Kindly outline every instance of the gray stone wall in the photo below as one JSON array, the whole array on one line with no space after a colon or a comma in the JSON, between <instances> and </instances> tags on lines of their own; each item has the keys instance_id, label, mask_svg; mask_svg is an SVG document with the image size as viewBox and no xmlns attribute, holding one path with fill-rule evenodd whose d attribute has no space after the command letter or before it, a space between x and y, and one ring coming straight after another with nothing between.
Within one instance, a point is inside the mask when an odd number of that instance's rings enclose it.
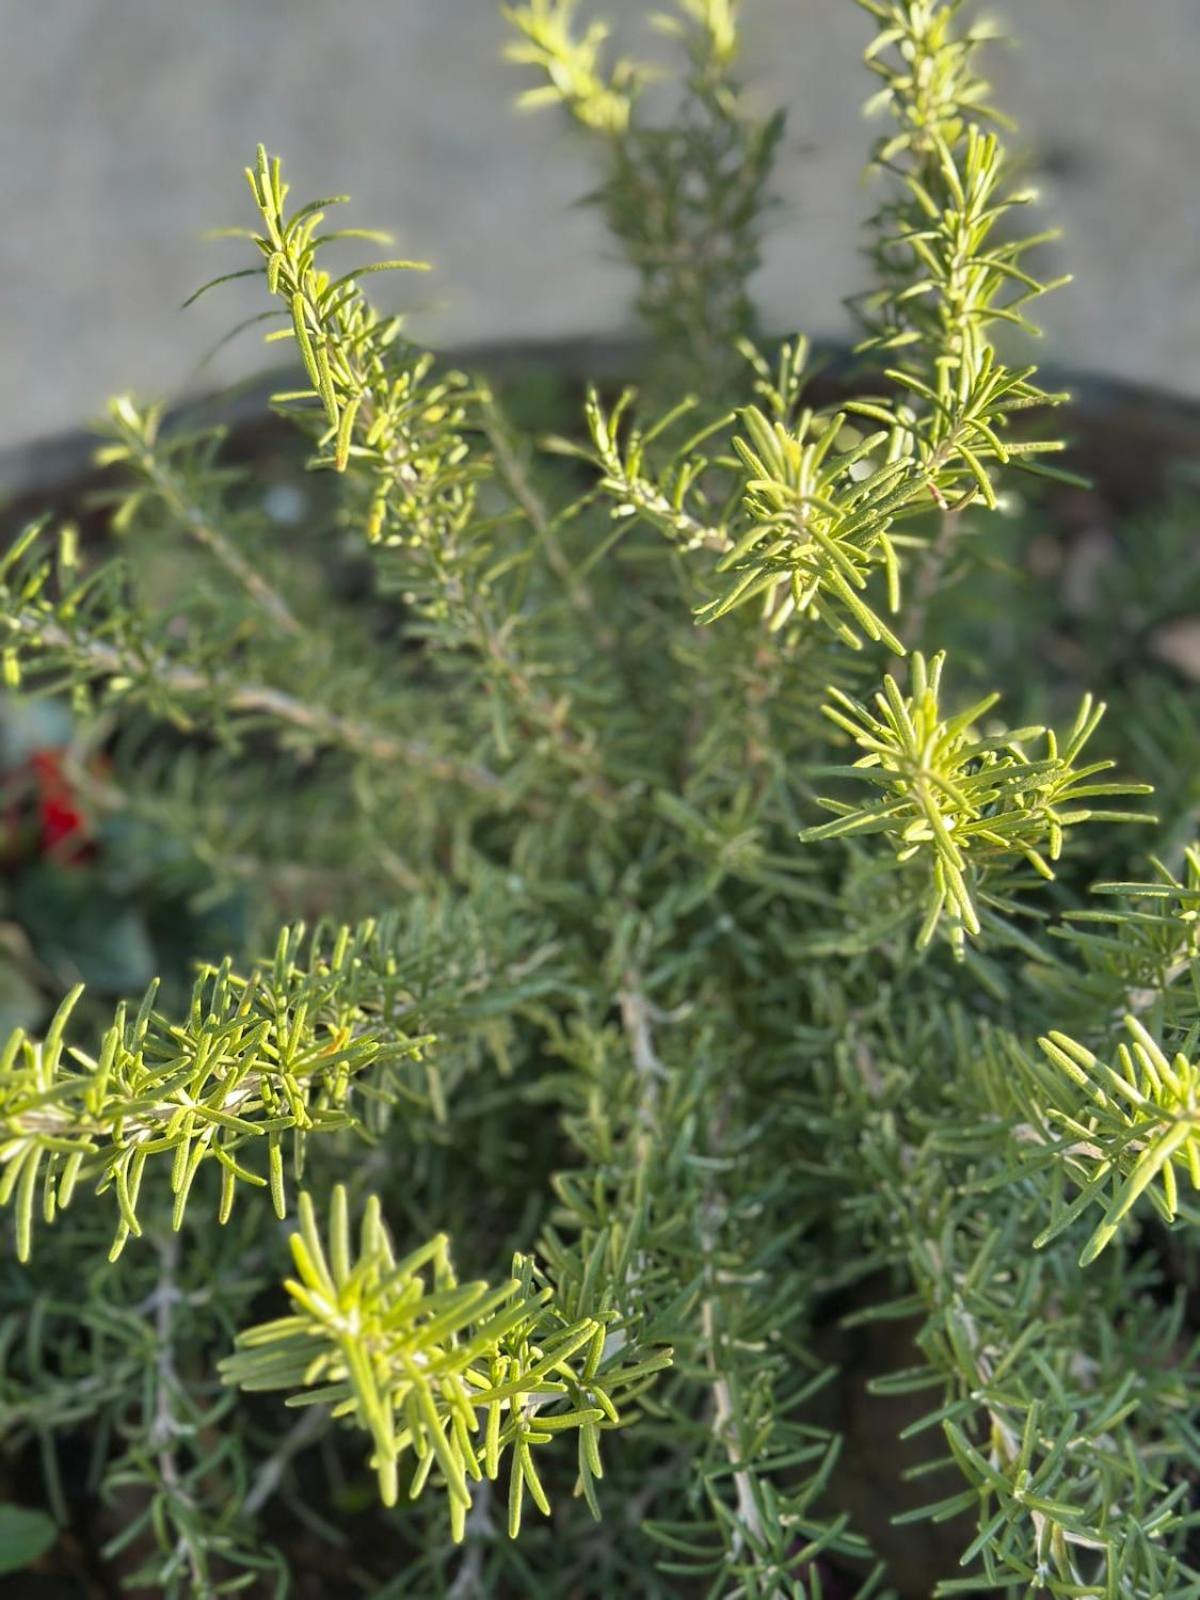
<instances>
[{"instance_id":1,"label":"gray stone wall","mask_svg":"<svg viewBox=\"0 0 1200 1600\"><path fill-rule=\"evenodd\" d=\"M260 138L284 154L296 194L354 191L353 220L392 228L402 251L436 260L438 274L391 287L423 335L440 343L602 331L625 326L627 283L590 212L572 206L589 184L588 149L550 116L513 113L516 72L499 61L503 30L494 0L0 0L0 351L0 445L64 428L94 413L110 391L169 392L248 371L263 359L253 333L221 351L202 375L196 365L231 323L258 303L238 285L181 314L178 304L203 278L244 261L234 245L200 243L202 228L250 219L240 172ZM1050 211L1066 230L1054 260L1078 280L1046 306L1047 355L1061 362L1200 394L1200 0L1005 0L1005 17L1022 44L994 58L998 97L1015 111ZM863 281L856 232L870 199L857 180L870 135L858 116L869 82L857 61L869 24L851 0L746 0L747 72L791 111L778 214L760 287L773 324L834 336L846 326L840 300ZM649 3L597 0L632 42Z\"/></svg>"}]
</instances>

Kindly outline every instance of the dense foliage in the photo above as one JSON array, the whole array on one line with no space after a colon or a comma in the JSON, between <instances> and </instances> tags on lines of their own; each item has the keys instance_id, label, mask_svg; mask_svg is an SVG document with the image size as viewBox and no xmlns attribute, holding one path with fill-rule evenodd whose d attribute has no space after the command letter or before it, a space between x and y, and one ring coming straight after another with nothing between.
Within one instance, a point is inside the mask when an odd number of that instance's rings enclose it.
<instances>
[{"instance_id":1,"label":"dense foliage","mask_svg":"<svg viewBox=\"0 0 1200 1600\"><path fill-rule=\"evenodd\" d=\"M13 1032L0 1060L0 1196L15 1218L3 1289L1 1418L11 1463L36 1461L58 1523L107 1528L106 1571L157 1595L820 1597L1024 1592L1137 1599L1199 1595L1200 1351L1194 1304L1200 1163L1200 855L1193 843L1195 726L1182 698L1114 677L1115 720L1070 671L1038 663L1039 603L1018 580L1056 448L1038 419L1057 402L1017 354L1044 283L978 55L989 34L954 0L864 0L880 118L860 379L837 410L813 401L807 342L766 346L749 299L783 119L760 117L737 79L737 0L679 0L661 23L683 52L674 115L652 122L649 66L608 58L603 27L578 25L571 0L506 7L532 103L558 106L594 141L603 171L594 197L633 264L654 353L648 396L598 392L535 444L483 380L444 370L366 297L366 275L412 262L329 267L361 230L328 227L330 199L292 208L279 161L258 153L243 247L273 329L302 369L278 399L335 491L283 528L219 440L117 399L101 457L114 474L116 559L97 560L69 528L36 523L3 555L0 626L9 689L69 694L78 719L106 731L108 766L76 779L93 807L151 819L213 898L240 886L257 906L251 949L200 970L190 1000L148 991L98 1025L72 989L41 1039ZM1133 752L1162 789L1158 828L1122 762ZM36 1559L38 1532L11 1506L12 1547ZM1182 517L1174 597L1194 587Z\"/></svg>"}]
</instances>

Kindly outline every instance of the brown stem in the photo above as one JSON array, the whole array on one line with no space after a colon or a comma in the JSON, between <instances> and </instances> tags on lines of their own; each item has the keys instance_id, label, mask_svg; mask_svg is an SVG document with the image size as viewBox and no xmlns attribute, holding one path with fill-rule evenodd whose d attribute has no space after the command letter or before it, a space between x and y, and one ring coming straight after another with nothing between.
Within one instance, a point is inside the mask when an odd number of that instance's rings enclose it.
<instances>
[{"instance_id":1,"label":"brown stem","mask_svg":"<svg viewBox=\"0 0 1200 1600\"><path fill-rule=\"evenodd\" d=\"M267 685L229 683L163 656L134 657L96 636L75 636L53 619L27 610L4 619L7 628L46 648L62 651L98 678L144 678L150 685L183 697L216 695L229 711L250 715L257 714L311 734L319 743L334 745L381 764L397 763L418 768L431 777L494 796L503 793L502 779L484 767L439 754L422 741L399 738L387 731Z\"/></svg>"}]
</instances>

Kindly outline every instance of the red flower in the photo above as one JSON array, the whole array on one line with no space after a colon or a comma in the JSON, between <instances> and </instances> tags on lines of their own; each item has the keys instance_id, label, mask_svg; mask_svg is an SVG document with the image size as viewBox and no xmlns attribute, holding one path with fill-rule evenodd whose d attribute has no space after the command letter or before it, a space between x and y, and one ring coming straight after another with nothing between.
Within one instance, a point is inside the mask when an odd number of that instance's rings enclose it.
<instances>
[{"instance_id":1,"label":"red flower","mask_svg":"<svg viewBox=\"0 0 1200 1600\"><path fill-rule=\"evenodd\" d=\"M60 861L78 861L88 853L89 841L86 818L78 803L72 786L63 769L61 753L54 749L34 751L28 762L34 777L36 796L36 809L42 852L55 855Z\"/></svg>"}]
</instances>

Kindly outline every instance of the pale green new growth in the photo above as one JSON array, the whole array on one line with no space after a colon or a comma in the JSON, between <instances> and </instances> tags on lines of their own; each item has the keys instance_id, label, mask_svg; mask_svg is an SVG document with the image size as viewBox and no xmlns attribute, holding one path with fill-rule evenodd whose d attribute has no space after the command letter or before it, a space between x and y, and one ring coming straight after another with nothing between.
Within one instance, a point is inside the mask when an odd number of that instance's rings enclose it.
<instances>
[{"instance_id":1,"label":"pale green new growth","mask_svg":"<svg viewBox=\"0 0 1200 1600\"><path fill-rule=\"evenodd\" d=\"M320 250L340 239L385 237L355 229L320 231L327 207L344 202L345 196L310 203L289 215L279 160L270 161L260 146L256 167L246 174L266 232L250 235L264 258L268 291L285 305L294 340L312 389L277 399L323 409L324 429L318 423L320 452L314 463L345 472L353 452L374 485L365 525L368 540L383 538L389 512L407 528L406 538L438 545L469 525L474 504L474 477L460 429L466 417L465 380L453 373L430 384L431 358L399 348L401 319L379 317L357 282L366 273L425 269L422 262L383 259L333 277L319 265Z\"/></svg>"},{"instance_id":2,"label":"pale green new growth","mask_svg":"<svg viewBox=\"0 0 1200 1600\"><path fill-rule=\"evenodd\" d=\"M715 594L700 611L710 621L756 598L775 628L795 617L824 621L847 644L880 641L902 655L903 639L882 613L901 611L901 568L897 525L938 508L946 524L926 561L935 579L957 520L974 503L996 508L995 473L1006 465L1048 473L1038 458L1061 445L1010 434L1014 413L1063 399L1032 383L1033 367L1009 367L993 346L997 323L1036 333L1020 308L1054 285L1041 284L1018 262L1044 236L1008 237L1006 213L1030 197L1008 185L1002 148L969 117L984 90L970 71L972 47L949 28L956 6L876 6L881 31L869 59L887 83L880 97L902 124L902 132L880 142L875 159L896 190L877 218L877 266L884 286L862 303L870 334L861 348L901 362L884 370L899 393L848 401L840 413L803 408L798 370L774 415L754 405L740 410L735 463L698 456L696 439L655 469L645 449L678 415L674 412L652 429L621 432L628 400L610 415L594 400L589 421L596 457L619 514L640 513L689 545L717 552ZM918 572L914 609L923 611L931 579Z\"/></svg>"},{"instance_id":3,"label":"pale green new growth","mask_svg":"<svg viewBox=\"0 0 1200 1600\"><path fill-rule=\"evenodd\" d=\"M219 1221L228 1221L239 1182L268 1189L277 1216L286 1216L285 1149L297 1176L301 1175L307 1138L363 1123L354 1106L359 1078L371 1068L377 1094L386 1088L390 1071L404 1060L419 1060L430 1039L372 1028L349 976L369 951L376 929L369 923L357 931L342 927L328 942L319 934L298 966L303 929L281 934L274 961L242 979L225 965L198 980L186 1022L176 1024L154 1011L154 986L131 1018L121 1006L95 1057L64 1045L64 1032L82 986L67 995L45 1039L35 1044L18 1031L10 1036L0 1063L0 1159L5 1165L0 1204L16 1201L19 1258L28 1261L37 1194L47 1224L68 1206L80 1184L114 1196L119 1216L111 1260L142 1230L137 1214L146 1170L169 1166L173 1229L179 1230L198 1172L211 1159L221 1170Z\"/></svg>"},{"instance_id":4,"label":"pale green new growth","mask_svg":"<svg viewBox=\"0 0 1200 1600\"><path fill-rule=\"evenodd\" d=\"M1023 859L1042 879L1052 879L1067 830L1083 822L1147 820L1134 813L1097 809L1089 803L1098 798L1148 792L1145 785L1091 781L1114 766L1108 759L1080 765L1077 761L1105 711L1086 697L1069 732L1060 741L1053 731L1037 726L990 732L981 723L1000 697L994 693L955 715L947 715L940 700L944 652L928 663L919 653L913 657L911 693L904 695L894 678L886 676L873 710L836 688L824 713L866 753L850 767L830 768L826 774L866 782L882 791L878 799L861 806L831 799L821 802L839 815L835 821L806 830L800 837L807 842L867 833L883 833L893 842L897 863L919 862L929 881L928 904L917 943L928 945L943 914L949 917L956 940L982 932L976 901L985 890L990 870Z\"/></svg>"},{"instance_id":5,"label":"pale green new growth","mask_svg":"<svg viewBox=\"0 0 1200 1600\"><path fill-rule=\"evenodd\" d=\"M329 266L364 230L325 228L329 199L290 209L279 162L261 150L249 172L254 227L235 230L262 291L270 342L296 360L275 405L305 433L315 478L285 446L239 471L223 436L122 396L111 404L100 451L120 558L99 555L86 525L34 523L0 556L0 641L8 690L68 692L82 731L69 774L93 820L98 872L182 876L205 904L243 894L252 953L203 963L191 991L120 1004L73 987L40 1041L17 1031L0 1053L0 1198L15 1220L0 1333L0 1426L17 1473L39 1461L51 1511L95 1542L98 1578L181 1600L240 1592L282 1600L294 1581L376 1599L896 1600L907 1595L1200 1600L1195 1251L1200 1155L1200 889L1194 711L1143 670L1151 620L1200 610L1192 509L1169 550L1139 535L1121 555L1137 582L1095 620L1058 602L1053 507L1018 499L1019 470L1057 478L1029 409L1058 401L1014 355L1044 283L978 53L992 33L955 0L865 0L880 116L860 369L824 374L806 339L765 340L752 299L784 124L741 86L741 7L733 0L677 0L652 18L676 63L661 121L650 68L608 51L611 29L562 0L502 6L530 105L556 105L595 150L603 215L637 278L651 422L638 421L633 389L596 390L542 440L542 395L445 371L366 296L366 276L414 262ZM1150 882L1108 797L1147 792L1111 769L1142 760L1165 794ZM91 862L51 862L37 893L90 883ZM1038 725L1005 728L994 715L1001 678L1007 704L1038 706ZM1109 718L1083 678L1101 654Z\"/></svg>"},{"instance_id":6,"label":"pale green new growth","mask_svg":"<svg viewBox=\"0 0 1200 1600\"><path fill-rule=\"evenodd\" d=\"M638 309L656 339L657 388L665 394L684 384L700 385L720 404L719 392L737 383L736 339L755 331L756 319L747 284L758 266L772 169L785 128L782 112L763 117L733 75L739 52L740 0L675 0L674 10L650 13L650 23L679 43L685 60L678 80L683 104L668 125L649 123L641 113L640 90L663 72L623 58L607 73L602 62L609 29L598 21L575 33L575 0L533 0L532 4L502 8L520 37L507 51L513 61L536 69L545 82L524 92L519 103L530 107L558 105L602 142L603 182L594 197L639 279Z\"/></svg>"},{"instance_id":7,"label":"pale green new growth","mask_svg":"<svg viewBox=\"0 0 1200 1600\"><path fill-rule=\"evenodd\" d=\"M600 60L609 29L603 22L593 21L578 36L573 29L576 0L531 0L530 4L500 8L521 38L507 46L506 54L514 63L536 66L549 80L547 84L525 91L520 102L528 108L560 103L580 122L591 129L610 135L625 131L641 75L634 64L622 60L607 77Z\"/></svg>"},{"instance_id":8,"label":"pale green new growth","mask_svg":"<svg viewBox=\"0 0 1200 1600\"><path fill-rule=\"evenodd\" d=\"M621 1422L614 1398L627 1395L669 1360L669 1351L637 1366L605 1360L605 1324L589 1318L568 1322L555 1309L551 1288L535 1283L532 1262L515 1257L512 1279L494 1290L482 1283L458 1283L443 1235L396 1261L374 1196L365 1207L357 1255L351 1244L346 1190L339 1185L333 1193L328 1252L322 1244L310 1195L300 1196L300 1230L290 1238L298 1279L285 1283L295 1313L239 1335L240 1353L222 1363L225 1380L248 1390L291 1389L294 1404L330 1405L334 1416L350 1416L373 1438L373 1462L384 1504L395 1505L399 1496L398 1462L411 1450L417 1464L408 1493L419 1496L435 1466L440 1471L455 1541L462 1541L474 1483L495 1479L509 1456L509 1536L517 1537L526 1492L545 1515L551 1511L534 1457L563 1431L576 1431L582 1489L593 1504L592 1480L602 1477L598 1433Z\"/></svg>"},{"instance_id":9,"label":"pale green new growth","mask_svg":"<svg viewBox=\"0 0 1200 1600\"><path fill-rule=\"evenodd\" d=\"M1041 1246L1057 1236L1092 1204L1105 1204L1105 1214L1084 1248L1079 1262L1086 1267L1115 1238L1120 1224L1143 1193L1147 1193L1165 1220L1173 1223L1179 1210L1178 1176L1185 1175L1194 1190L1200 1190L1200 1069L1189 1050L1178 1049L1169 1057L1136 1015L1124 1018L1129 1041L1118 1044L1116 1068L1109 1066L1084 1046L1058 1031L1038 1041L1043 1053L1058 1075L1057 1083L1042 1072L1046 1119L1056 1136L1055 1147L1079 1188L1077 1196L1061 1210L1036 1242ZM1073 1089L1072 1105L1063 1096Z\"/></svg>"}]
</instances>

